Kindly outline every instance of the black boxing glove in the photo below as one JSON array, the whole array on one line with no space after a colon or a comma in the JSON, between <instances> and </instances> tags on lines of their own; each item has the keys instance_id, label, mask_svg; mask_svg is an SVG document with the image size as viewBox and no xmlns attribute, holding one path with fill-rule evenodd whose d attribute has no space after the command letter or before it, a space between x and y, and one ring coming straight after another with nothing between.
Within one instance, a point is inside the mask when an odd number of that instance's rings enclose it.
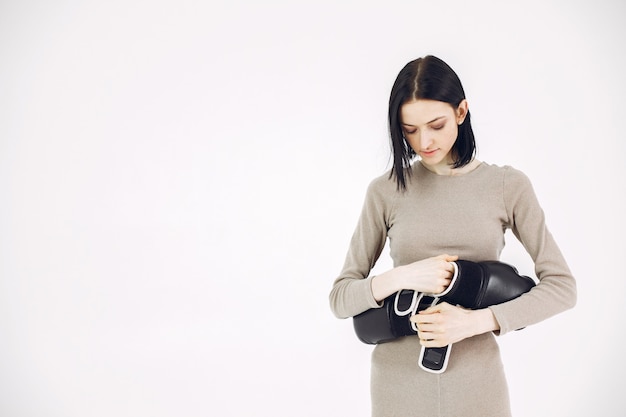
<instances>
[{"instance_id":1,"label":"black boxing glove","mask_svg":"<svg viewBox=\"0 0 626 417\"><path fill-rule=\"evenodd\" d=\"M471 309L479 309L509 301L530 290L536 284L532 278L518 274L517 270L513 266L497 261L474 262L463 260L454 261L455 271L451 283L444 292L437 294L419 294L409 290L402 290L386 298L382 307L370 309L353 317L353 323L356 335L363 343L370 344L383 343L404 336L408 336L418 334L409 320L410 315L441 301Z\"/></svg>"},{"instance_id":2,"label":"black boxing glove","mask_svg":"<svg viewBox=\"0 0 626 417\"><path fill-rule=\"evenodd\" d=\"M535 285L535 281L529 277L520 275L513 266L497 261L475 262L459 260L455 262L455 273L449 286L443 293L433 295L434 299L433 304L444 301L452 305L458 305L471 309L480 309L510 301L529 291ZM442 347L436 348L428 348L422 347L419 359L419 366L428 372L439 373L445 372L452 345Z\"/></svg>"},{"instance_id":3,"label":"black boxing glove","mask_svg":"<svg viewBox=\"0 0 626 417\"><path fill-rule=\"evenodd\" d=\"M447 289L439 294L430 294L430 296L437 297L450 304L472 309L479 309L503 303L514 299L527 292L536 285L532 278L519 274L516 268L508 264L497 261L474 262L463 260L454 262L457 268L455 275Z\"/></svg>"}]
</instances>

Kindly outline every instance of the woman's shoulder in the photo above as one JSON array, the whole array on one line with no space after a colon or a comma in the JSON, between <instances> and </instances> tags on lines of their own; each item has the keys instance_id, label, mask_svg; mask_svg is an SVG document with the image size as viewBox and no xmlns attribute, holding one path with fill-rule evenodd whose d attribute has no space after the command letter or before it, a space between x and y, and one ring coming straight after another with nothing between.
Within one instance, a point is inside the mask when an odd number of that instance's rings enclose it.
<instances>
[{"instance_id":1,"label":"woman's shoulder","mask_svg":"<svg viewBox=\"0 0 626 417\"><path fill-rule=\"evenodd\" d=\"M387 194L393 194L397 188L397 184L394 177L391 175L392 171L388 169L385 173L376 177L371 180L368 186L368 192L373 192Z\"/></svg>"},{"instance_id":2,"label":"woman's shoulder","mask_svg":"<svg viewBox=\"0 0 626 417\"><path fill-rule=\"evenodd\" d=\"M511 183L522 183L529 182L528 176L521 170L517 168L510 165L500 165L483 162L484 170L485 174L491 176L498 178L502 178L504 182Z\"/></svg>"},{"instance_id":3,"label":"woman's shoulder","mask_svg":"<svg viewBox=\"0 0 626 417\"><path fill-rule=\"evenodd\" d=\"M489 182L502 191L506 202L516 201L521 198L525 198L534 193L534 189L530 179L523 171L510 165L503 165L487 164L483 163L485 166L486 177Z\"/></svg>"}]
</instances>

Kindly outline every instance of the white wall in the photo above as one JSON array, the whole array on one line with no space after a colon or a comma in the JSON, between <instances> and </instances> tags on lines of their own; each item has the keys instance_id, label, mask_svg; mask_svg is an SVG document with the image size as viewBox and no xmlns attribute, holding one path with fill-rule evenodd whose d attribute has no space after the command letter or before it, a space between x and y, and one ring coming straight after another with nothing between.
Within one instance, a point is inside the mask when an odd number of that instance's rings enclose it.
<instances>
[{"instance_id":1,"label":"white wall","mask_svg":"<svg viewBox=\"0 0 626 417\"><path fill-rule=\"evenodd\" d=\"M532 179L552 229L579 282L579 303L574 310L501 339L515 416L619 416L626 404L619 381L626 367L623 355L624 242L623 107L626 67L623 20L626 6L616 1L444 2L403 1L367 2L301 1L57 1L13 0L0 3L0 415L13 417L180 416L363 416L369 414L369 348L356 340L349 320L339 321L331 315L326 297L342 263L368 182L387 169L386 104L391 85L399 69L412 58L431 53L444 59L461 75L469 99L482 160L522 168ZM532 264L512 241L503 258L532 275Z\"/></svg>"}]
</instances>

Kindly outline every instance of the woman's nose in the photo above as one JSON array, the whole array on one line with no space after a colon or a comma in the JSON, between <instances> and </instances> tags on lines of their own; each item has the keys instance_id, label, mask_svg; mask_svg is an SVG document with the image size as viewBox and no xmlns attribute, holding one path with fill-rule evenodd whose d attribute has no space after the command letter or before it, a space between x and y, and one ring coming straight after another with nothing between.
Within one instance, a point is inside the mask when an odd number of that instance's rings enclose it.
<instances>
[{"instance_id":1,"label":"woman's nose","mask_svg":"<svg viewBox=\"0 0 626 417\"><path fill-rule=\"evenodd\" d=\"M432 137L429 132L424 132L420 133L420 149L424 150L429 149L433 142Z\"/></svg>"}]
</instances>

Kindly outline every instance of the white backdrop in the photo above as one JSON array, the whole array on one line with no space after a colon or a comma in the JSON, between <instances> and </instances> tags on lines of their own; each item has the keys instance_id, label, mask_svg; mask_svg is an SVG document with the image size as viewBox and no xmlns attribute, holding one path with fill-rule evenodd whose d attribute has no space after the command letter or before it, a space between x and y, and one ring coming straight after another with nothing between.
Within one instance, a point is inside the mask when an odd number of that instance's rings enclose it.
<instances>
[{"instance_id":1,"label":"white backdrop","mask_svg":"<svg viewBox=\"0 0 626 417\"><path fill-rule=\"evenodd\" d=\"M534 184L552 230L579 282L579 302L575 309L500 339L515 416L619 416L626 407L619 378L624 374L624 272L624 152L622 120L626 67L625 4L617 1L443 2L229 1L113 0L105 2L69 0L7 0L0 2L0 415L9 417L210 416L364 416L369 414L369 348L356 340L349 320L336 320L329 310L327 294L341 267L369 180L389 169L385 114L390 86L404 63L430 53L445 59L460 75L468 96L482 161L512 165L526 172ZM510 240L503 258L530 275L533 267L520 246Z\"/></svg>"}]
</instances>

